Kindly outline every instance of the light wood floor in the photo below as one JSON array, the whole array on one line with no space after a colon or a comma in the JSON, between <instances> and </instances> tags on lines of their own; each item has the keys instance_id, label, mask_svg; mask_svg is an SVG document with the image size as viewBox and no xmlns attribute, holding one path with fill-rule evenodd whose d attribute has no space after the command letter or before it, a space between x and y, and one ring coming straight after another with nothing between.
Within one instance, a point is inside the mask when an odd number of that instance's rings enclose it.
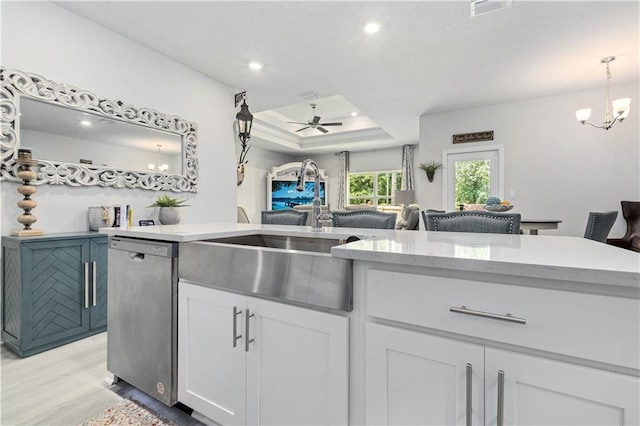
<instances>
[{"instance_id":1,"label":"light wood floor","mask_svg":"<svg viewBox=\"0 0 640 426\"><path fill-rule=\"evenodd\" d=\"M105 380L106 374L107 334L106 332L26 358L20 358L3 345L0 348L0 425L78 425L127 397L132 397L167 418L180 425L193 426L202 424L179 409L167 407L124 382L111 386Z\"/></svg>"}]
</instances>

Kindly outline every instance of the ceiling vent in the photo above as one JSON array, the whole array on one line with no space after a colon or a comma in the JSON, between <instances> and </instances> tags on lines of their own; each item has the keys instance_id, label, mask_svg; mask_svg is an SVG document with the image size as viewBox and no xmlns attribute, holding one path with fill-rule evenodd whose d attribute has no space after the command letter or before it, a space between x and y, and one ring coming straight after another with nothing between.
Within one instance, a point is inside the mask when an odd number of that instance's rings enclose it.
<instances>
[{"instance_id":1,"label":"ceiling vent","mask_svg":"<svg viewBox=\"0 0 640 426\"><path fill-rule=\"evenodd\" d=\"M322 97L321 96L319 93L318 93L314 91L310 91L298 95L298 97L299 97L306 101L312 101Z\"/></svg>"},{"instance_id":2,"label":"ceiling vent","mask_svg":"<svg viewBox=\"0 0 640 426\"><path fill-rule=\"evenodd\" d=\"M511 0L471 0L470 5L470 16L473 17L481 15L499 10L510 7L512 2Z\"/></svg>"}]
</instances>

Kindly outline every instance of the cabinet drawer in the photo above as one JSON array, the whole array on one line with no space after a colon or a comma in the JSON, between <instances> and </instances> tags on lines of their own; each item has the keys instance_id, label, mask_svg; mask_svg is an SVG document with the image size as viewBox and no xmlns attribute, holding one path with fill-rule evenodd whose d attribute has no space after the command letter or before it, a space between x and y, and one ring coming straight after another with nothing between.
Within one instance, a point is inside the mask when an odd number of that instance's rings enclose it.
<instances>
[{"instance_id":1,"label":"cabinet drawer","mask_svg":"<svg viewBox=\"0 0 640 426\"><path fill-rule=\"evenodd\" d=\"M445 331L607 363L638 369L640 364L639 341L640 325L639 304L637 300L597 295L450 278L375 270L368 270L367 275L366 303L367 315ZM451 307L461 308L504 316L508 315L526 320L523 324L507 320L475 316L451 311Z\"/></svg>"}]
</instances>

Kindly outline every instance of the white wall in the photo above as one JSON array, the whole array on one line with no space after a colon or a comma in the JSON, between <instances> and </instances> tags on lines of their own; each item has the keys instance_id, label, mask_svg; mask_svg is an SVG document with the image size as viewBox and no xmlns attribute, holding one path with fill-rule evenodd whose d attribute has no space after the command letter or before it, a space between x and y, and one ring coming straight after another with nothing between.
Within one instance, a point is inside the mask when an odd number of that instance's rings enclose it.
<instances>
[{"instance_id":1,"label":"white wall","mask_svg":"<svg viewBox=\"0 0 640 426\"><path fill-rule=\"evenodd\" d=\"M253 144L247 157L248 162L245 171L245 177L243 182L237 189L238 206L243 207L247 214L251 223L261 223L261 211L267 210L267 175L272 167L276 167L293 161L292 157L290 156L262 149Z\"/></svg>"},{"instance_id":2,"label":"white wall","mask_svg":"<svg viewBox=\"0 0 640 426\"><path fill-rule=\"evenodd\" d=\"M541 231L541 234L580 236L584 234L589 211L619 211L618 219L610 233L611 237L623 235L626 226L620 211L620 200L640 200L640 162L638 85L612 86L612 98L631 97L632 111L628 118L608 131L580 124L575 118L575 110L585 107L593 108L591 122L598 123L604 118L604 90L602 89L422 116L420 122L420 162L431 160L442 161L442 149L476 146L482 144L503 144L505 149L505 198L514 189L517 197L510 200L515 207L512 211L521 213L523 218L540 219L561 219L559 230ZM417 179L417 195L421 208L442 208L442 175L446 170L437 170L433 183L428 183L426 178ZM494 141L452 145L452 134L494 130Z\"/></svg>"},{"instance_id":3,"label":"white wall","mask_svg":"<svg viewBox=\"0 0 640 426\"><path fill-rule=\"evenodd\" d=\"M198 123L200 179L198 193L171 193L179 198L188 198L190 207L183 208L183 223L218 221L236 222L236 184L233 124L236 112L232 102L234 90L197 72L48 2L3 2L1 18L2 51L1 62L4 67L40 74L49 79L83 88L110 99L118 99L138 107L148 107ZM147 208L160 193L146 190L40 185L34 197L39 206L32 212L39 218L35 226L49 233L88 230L87 207L91 206L127 203L134 208L134 220L157 217L156 209ZM21 198L16 191L17 183L2 182L1 230L3 235L20 228L15 219L21 212L15 205Z\"/></svg>"}]
</instances>

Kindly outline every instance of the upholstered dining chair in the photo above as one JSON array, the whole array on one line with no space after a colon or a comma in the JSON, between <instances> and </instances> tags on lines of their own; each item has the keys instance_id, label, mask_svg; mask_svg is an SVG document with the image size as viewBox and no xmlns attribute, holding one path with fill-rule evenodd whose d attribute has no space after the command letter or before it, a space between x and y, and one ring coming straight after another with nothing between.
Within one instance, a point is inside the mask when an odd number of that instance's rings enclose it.
<instances>
[{"instance_id":1,"label":"upholstered dining chair","mask_svg":"<svg viewBox=\"0 0 640 426\"><path fill-rule=\"evenodd\" d=\"M620 238L607 239L605 243L638 252L640 252L640 201L621 201L622 215L626 222L626 233Z\"/></svg>"},{"instance_id":2,"label":"upholstered dining chair","mask_svg":"<svg viewBox=\"0 0 640 426\"><path fill-rule=\"evenodd\" d=\"M363 210L354 210L343 212L338 212L334 211L332 214L332 222L334 227L364 228L377 229L395 229L397 213L393 212L381 212L373 210L365 209Z\"/></svg>"},{"instance_id":3,"label":"upholstered dining chair","mask_svg":"<svg viewBox=\"0 0 640 426\"><path fill-rule=\"evenodd\" d=\"M290 225L305 226L307 221L308 212L301 212L291 209L283 209L285 210L262 211L261 216L261 224L286 225Z\"/></svg>"},{"instance_id":4,"label":"upholstered dining chair","mask_svg":"<svg viewBox=\"0 0 640 426\"><path fill-rule=\"evenodd\" d=\"M585 238L604 243L606 242L608 235L616 220L618 213L617 211L609 211L607 212L590 212L589 214L584 236Z\"/></svg>"},{"instance_id":5,"label":"upholstered dining chair","mask_svg":"<svg viewBox=\"0 0 640 426\"><path fill-rule=\"evenodd\" d=\"M427 214L430 213L445 213L445 211L444 210L440 210L428 209L421 212L421 213L425 230L427 230Z\"/></svg>"},{"instance_id":6,"label":"upholstered dining chair","mask_svg":"<svg viewBox=\"0 0 640 426\"><path fill-rule=\"evenodd\" d=\"M497 213L486 211L470 210L468 211L456 211L444 213L426 213L427 231L471 232L481 233L519 234L520 230L521 215L518 213Z\"/></svg>"}]
</instances>

